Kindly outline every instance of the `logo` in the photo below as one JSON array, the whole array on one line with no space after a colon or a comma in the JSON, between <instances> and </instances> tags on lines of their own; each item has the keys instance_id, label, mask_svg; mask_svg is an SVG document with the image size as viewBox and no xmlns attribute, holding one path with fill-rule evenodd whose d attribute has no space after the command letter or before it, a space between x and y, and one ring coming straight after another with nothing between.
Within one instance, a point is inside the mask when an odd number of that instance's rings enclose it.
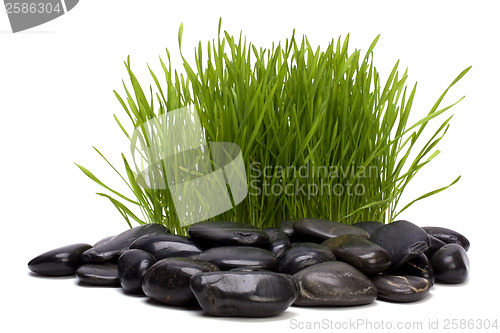
<instances>
[{"instance_id":1,"label":"logo","mask_svg":"<svg viewBox=\"0 0 500 333\"><path fill-rule=\"evenodd\" d=\"M4 0L5 7L13 33L14 33L32 28L48 22L65 14L74 8L78 4L79 0Z\"/></svg>"},{"instance_id":2,"label":"logo","mask_svg":"<svg viewBox=\"0 0 500 333\"><path fill-rule=\"evenodd\" d=\"M232 209L246 198L248 191L246 172L240 147L234 143L226 142L206 142L205 133L197 113L194 107L189 106L167 112L145 122L135 129L131 139L131 151L136 171L136 182L145 189L156 191L169 190L173 201L177 216L182 226L190 225L213 217Z\"/></svg>"}]
</instances>

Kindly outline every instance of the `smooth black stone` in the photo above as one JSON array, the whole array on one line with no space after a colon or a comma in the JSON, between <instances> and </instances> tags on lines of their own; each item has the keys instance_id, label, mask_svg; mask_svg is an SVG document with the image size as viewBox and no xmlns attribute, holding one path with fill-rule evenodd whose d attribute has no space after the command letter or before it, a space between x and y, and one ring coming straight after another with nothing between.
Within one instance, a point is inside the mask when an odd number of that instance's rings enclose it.
<instances>
[{"instance_id":1,"label":"smooth black stone","mask_svg":"<svg viewBox=\"0 0 500 333\"><path fill-rule=\"evenodd\" d=\"M442 283L457 284L466 281L468 276L470 267L467 253L461 245L452 243L445 245L433 255L430 261L436 281Z\"/></svg>"},{"instance_id":2,"label":"smooth black stone","mask_svg":"<svg viewBox=\"0 0 500 333\"><path fill-rule=\"evenodd\" d=\"M230 245L237 246L251 246L266 247L269 243L269 237L264 231L250 224L224 221L215 221L213 222L201 222L190 226L188 232L195 242L205 248Z\"/></svg>"},{"instance_id":3,"label":"smooth black stone","mask_svg":"<svg viewBox=\"0 0 500 333\"><path fill-rule=\"evenodd\" d=\"M142 292L142 282L143 278L147 272L157 261L153 255L145 251L137 249L131 249L126 251L119 257L117 265L120 282L121 285L124 290L131 293L138 293Z\"/></svg>"},{"instance_id":4,"label":"smooth black stone","mask_svg":"<svg viewBox=\"0 0 500 333\"><path fill-rule=\"evenodd\" d=\"M323 262L335 260L335 257L331 250L325 246L314 243L306 242L302 243L294 243L289 250L288 250L277 259L277 270L278 272L292 275L309 266Z\"/></svg>"},{"instance_id":5,"label":"smooth black stone","mask_svg":"<svg viewBox=\"0 0 500 333\"><path fill-rule=\"evenodd\" d=\"M377 290L371 281L357 269L345 263L337 261L330 261L317 264L308 267L292 276L299 284L300 289L299 296L293 305L302 306L347 306L368 304L374 301L377 296Z\"/></svg>"},{"instance_id":6,"label":"smooth black stone","mask_svg":"<svg viewBox=\"0 0 500 333\"><path fill-rule=\"evenodd\" d=\"M268 317L278 315L287 309L297 299L299 287L296 281L289 275L271 272L262 272L255 271L251 272L227 272L205 273L194 275L191 279L191 288L199 303L203 310L209 314L215 316L248 317Z\"/></svg>"},{"instance_id":7,"label":"smooth black stone","mask_svg":"<svg viewBox=\"0 0 500 333\"><path fill-rule=\"evenodd\" d=\"M429 280L434 285L434 274L429 260L425 254L422 254L410 260L404 264L392 270L385 272L390 275L411 276L416 276L424 278Z\"/></svg>"},{"instance_id":8,"label":"smooth black stone","mask_svg":"<svg viewBox=\"0 0 500 333\"><path fill-rule=\"evenodd\" d=\"M93 246L96 246L109 240L115 236L113 235L114 236L109 236L101 239L94 244Z\"/></svg>"},{"instance_id":9,"label":"smooth black stone","mask_svg":"<svg viewBox=\"0 0 500 333\"><path fill-rule=\"evenodd\" d=\"M467 252L470 247L470 242L465 236L460 233L450 229L441 227L422 227L428 234L437 238L441 240L447 244L455 243L461 245Z\"/></svg>"},{"instance_id":10,"label":"smooth black stone","mask_svg":"<svg viewBox=\"0 0 500 333\"><path fill-rule=\"evenodd\" d=\"M371 235L369 240L385 249L391 255L392 261L392 268L395 268L414 258L427 250L430 244L429 237L425 231L411 222L401 220L390 223L379 228Z\"/></svg>"},{"instance_id":11,"label":"smooth black stone","mask_svg":"<svg viewBox=\"0 0 500 333\"><path fill-rule=\"evenodd\" d=\"M243 246L225 246L219 247L212 248L192 257L194 259L213 263L222 270L229 270L234 268L243 267L248 268L273 270L276 265L276 256L271 252L267 250L255 247Z\"/></svg>"},{"instance_id":12,"label":"smooth black stone","mask_svg":"<svg viewBox=\"0 0 500 333\"><path fill-rule=\"evenodd\" d=\"M377 289L378 293L378 299L381 300L393 302L400 302L402 303L418 301L427 296L432 285L432 284L429 280L422 277L414 276L402 276L381 274L372 278L372 281Z\"/></svg>"},{"instance_id":13,"label":"smooth black stone","mask_svg":"<svg viewBox=\"0 0 500 333\"><path fill-rule=\"evenodd\" d=\"M38 274L48 276L61 276L74 275L77 268L83 263L81 259L81 254L92 246L90 244L82 243L78 243L57 248L39 255L28 262L28 268L32 271Z\"/></svg>"},{"instance_id":14,"label":"smooth black stone","mask_svg":"<svg viewBox=\"0 0 500 333\"><path fill-rule=\"evenodd\" d=\"M87 263L115 263L121 254L126 251L135 240L142 236L150 234L162 234L169 233L169 231L165 226L158 224L146 224L128 230L113 237L108 240L98 244L84 252L82 256L83 261Z\"/></svg>"},{"instance_id":15,"label":"smooth black stone","mask_svg":"<svg viewBox=\"0 0 500 333\"><path fill-rule=\"evenodd\" d=\"M290 248L290 238L283 231L278 228L267 228L262 230L268 235L270 243L267 249L271 252L278 257Z\"/></svg>"},{"instance_id":16,"label":"smooth black stone","mask_svg":"<svg viewBox=\"0 0 500 333\"><path fill-rule=\"evenodd\" d=\"M159 260L171 257L187 257L198 254L202 252L201 248L194 243L190 238L171 234L155 234L151 235L146 235L139 238L133 242L130 246L131 249L140 249L150 253L158 260Z\"/></svg>"},{"instance_id":17,"label":"smooth black stone","mask_svg":"<svg viewBox=\"0 0 500 333\"><path fill-rule=\"evenodd\" d=\"M374 231L380 227L384 226L386 224L376 221L363 221L352 224L352 226L360 228L364 230L370 235L372 235Z\"/></svg>"},{"instance_id":18,"label":"smooth black stone","mask_svg":"<svg viewBox=\"0 0 500 333\"><path fill-rule=\"evenodd\" d=\"M424 252L426 256L430 259L436 251L438 251L441 247L445 245L446 243L439 239L431 235L428 235L430 240L430 245L428 249Z\"/></svg>"},{"instance_id":19,"label":"smooth black stone","mask_svg":"<svg viewBox=\"0 0 500 333\"><path fill-rule=\"evenodd\" d=\"M218 271L218 267L210 263L180 257L178 258L167 258L159 261L150 268L143 279L142 286L143 292L150 298L164 304L176 306L188 306L196 304L196 299L190 287L190 280L193 275L204 272L211 272Z\"/></svg>"},{"instance_id":20,"label":"smooth black stone","mask_svg":"<svg viewBox=\"0 0 500 333\"><path fill-rule=\"evenodd\" d=\"M118 269L116 264L85 264L76 269L76 276L81 283L86 285L115 287L120 286L120 281L118 273Z\"/></svg>"},{"instance_id":21,"label":"smooth black stone","mask_svg":"<svg viewBox=\"0 0 500 333\"><path fill-rule=\"evenodd\" d=\"M278 228L284 232L288 237L292 238L294 235L294 231L293 226L295 222L295 220L288 220L281 222L278 226Z\"/></svg>"},{"instance_id":22,"label":"smooth black stone","mask_svg":"<svg viewBox=\"0 0 500 333\"><path fill-rule=\"evenodd\" d=\"M345 262L358 269L366 275L374 275L384 271L390 267L392 262L391 257L387 251L381 247L366 239L355 235L343 235L326 240L322 244L331 250L338 260Z\"/></svg>"},{"instance_id":23,"label":"smooth black stone","mask_svg":"<svg viewBox=\"0 0 500 333\"><path fill-rule=\"evenodd\" d=\"M323 219L307 218L295 221L293 228L298 237L301 237L315 241L321 242L327 239L346 234L354 234L368 239L369 235L367 232L360 228L345 224Z\"/></svg>"}]
</instances>

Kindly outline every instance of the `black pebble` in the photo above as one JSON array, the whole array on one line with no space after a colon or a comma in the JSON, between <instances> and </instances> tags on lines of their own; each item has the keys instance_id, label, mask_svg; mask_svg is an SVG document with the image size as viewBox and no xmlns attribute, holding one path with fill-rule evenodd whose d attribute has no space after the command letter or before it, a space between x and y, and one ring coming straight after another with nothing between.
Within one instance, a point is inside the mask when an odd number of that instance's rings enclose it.
<instances>
[{"instance_id":1,"label":"black pebble","mask_svg":"<svg viewBox=\"0 0 500 333\"><path fill-rule=\"evenodd\" d=\"M79 243L61 247L44 253L32 259L28 264L28 268L32 271L41 275L50 276L61 276L74 275L77 268L83 263L81 259L81 254L85 251L91 248L91 244Z\"/></svg>"},{"instance_id":2,"label":"black pebble","mask_svg":"<svg viewBox=\"0 0 500 333\"><path fill-rule=\"evenodd\" d=\"M469 261L466 250L461 245L452 243L445 245L433 255L430 261L434 274L435 278L437 282L453 284L463 283L467 279L469 272Z\"/></svg>"},{"instance_id":3,"label":"black pebble","mask_svg":"<svg viewBox=\"0 0 500 333\"><path fill-rule=\"evenodd\" d=\"M116 287L120 285L117 266L116 264L85 264L76 269L76 276L81 283L85 285L102 286Z\"/></svg>"},{"instance_id":4,"label":"black pebble","mask_svg":"<svg viewBox=\"0 0 500 333\"><path fill-rule=\"evenodd\" d=\"M131 249L126 251L119 257L117 265L120 282L121 285L124 290L131 293L138 293L142 292L142 282L143 278L151 266L153 266L156 262L155 256L145 251L137 249Z\"/></svg>"}]
</instances>

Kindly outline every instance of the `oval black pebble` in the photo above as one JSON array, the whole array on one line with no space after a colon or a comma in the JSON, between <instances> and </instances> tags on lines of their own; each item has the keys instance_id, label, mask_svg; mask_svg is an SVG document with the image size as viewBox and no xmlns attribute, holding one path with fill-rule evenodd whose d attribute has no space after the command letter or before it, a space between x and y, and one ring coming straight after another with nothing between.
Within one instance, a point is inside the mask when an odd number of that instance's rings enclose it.
<instances>
[{"instance_id":1,"label":"oval black pebble","mask_svg":"<svg viewBox=\"0 0 500 333\"><path fill-rule=\"evenodd\" d=\"M115 264L85 264L76 269L76 276L81 283L86 285L115 287L120 286L120 281L119 279L117 265Z\"/></svg>"},{"instance_id":2,"label":"oval black pebble","mask_svg":"<svg viewBox=\"0 0 500 333\"><path fill-rule=\"evenodd\" d=\"M74 275L77 268L82 264L81 255L82 253L92 247L90 244L82 243L78 243L57 248L42 254L32 259L28 264L28 268L32 271L38 274L48 276L61 276Z\"/></svg>"},{"instance_id":3,"label":"oval black pebble","mask_svg":"<svg viewBox=\"0 0 500 333\"><path fill-rule=\"evenodd\" d=\"M381 247L366 239L353 235L343 235L326 240L321 244L332 250L337 259L347 263L358 269L363 273L367 275L374 275L384 271L391 266L391 257L387 251Z\"/></svg>"},{"instance_id":4,"label":"oval black pebble","mask_svg":"<svg viewBox=\"0 0 500 333\"><path fill-rule=\"evenodd\" d=\"M357 227L341 223L323 219L309 218L296 220L293 226L294 232L302 239L308 239L314 242L321 242L327 239L346 234L354 234L369 239L369 234L364 230Z\"/></svg>"},{"instance_id":5,"label":"oval black pebble","mask_svg":"<svg viewBox=\"0 0 500 333\"><path fill-rule=\"evenodd\" d=\"M364 230L370 235L372 235L374 231L380 227L384 226L384 223L379 222L375 221L363 221L355 223L354 223L351 225L360 228Z\"/></svg>"},{"instance_id":6,"label":"oval black pebble","mask_svg":"<svg viewBox=\"0 0 500 333\"><path fill-rule=\"evenodd\" d=\"M171 234L155 234L151 235L146 235L139 238L133 242L130 246L131 249L140 249L150 253L158 260L159 260L171 257L187 257L201 253L202 251L190 238Z\"/></svg>"},{"instance_id":7,"label":"oval black pebble","mask_svg":"<svg viewBox=\"0 0 500 333\"><path fill-rule=\"evenodd\" d=\"M428 235L430 240L430 245L428 249L424 252L426 256L430 259L434 253L440 249L440 248L446 244L446 243L439 239L431 235Z\"/></svg>"},{"instance_id":8,"label":"oval black pebble","mask_svg":"<svg viewBox=\"0 0 500 333\"><path fill-rule=\"evenodd\" d=\"M461 245L467 252L470 247L470 242L465 236L460 233L450 229L441 227L423 227L422 229L426 231L428 234L433 236L441 240L447 244L455 243Z\"/></svg>"},{"instance_id":9,"label":"oval black pebble","mask_svg":"<svg viewBox=\"0 0 500 333\"><path fill-rule=\"evenodd\" d=\"M425 254L422 254L410 260L404 264L392 270L385 272L390 275L411 276L416 276L424 278L429 280L431 284L434 284L434 274L429 260Z\"/></svg>"},{"instance_id":10,"label":"oval black pebble","mask_svg":"<svg viewBox=\"0 0 500 333\"><path fill-rule=\"evenodd\" d=\"M278 257L290 248L290 238L283 231L278 228L266 228L262 230L268 235L270 244L267 248L271 252Z\"/></svg>"},{"instance_id":11,"label":"oval black pebble","mask_svg":"<svg viewBox=\"0 0 500 333\"><path fill-rule=\"evenodd\" d=\"M294 234L294 231L293 226L295 222L295 220L288 220L281 222L278 226L278 228L284 232L288 237L293 238Z\"/></svg>"},{"instance_id":12,"label":"oval black pebble","mask_svg":"<svg viewBox=\"0 0 500 333\"><path fill-rule=\"evenodd\" d=\"M82 256L83 261L87 263L115 263L121 254L126 251L135 240L142 236L150 234L162 234L169 233L169 231L165 226L158 224L146 224L128 230L98 244L84 252Z\"/></svg>"},{"instance_id":13,"label":"oval black pebble","mask_svg":"<svg viewBox=\"0 0 500 333\"><path fill-rule=\"evenodd\" d=\"M377 296L377 290L371 281L357 269L345 263L337 261L333 261L316 264L308 267L292 276L299 284L300 289L299 296L293 305L304 306L347 306L368 304L374 301Z\"/></svg>"},{"instance_id":14,"label":"oval black pebble","mask_svg":"<svg viewBox=\"0 0 500 333\"><path fill-rule=\"evenodd\" d=\"M453 284L463 283L467 278L469 273L469 260L466 251L461 245L452 243L445 245L433 255L430 261L436 281L439 282Z\"/></svg>"},{"instance_id":15,"label":"oval black pebble","mask_svg":"<svg viewBox=\"0 0 500 333\"><path fill-rule=\"evenodd\" d=\"M385 249L390 255L392 259L392 268L398 267L413 258L414 258L427 250L430 244L430 241L428 235L423 229L408 221L400 220L388 224L376 229L369 240Z\"/></svg>"},{"instance_id":16,"label":"oval black pebble","mask_svg":"<svg viewBox=\"0 0 500 333\"><path fill-rule=\"evenodd\" d=\"M191 278L191 288L201 307L209 314L215 316L260 317L268 317L277 315L283 312L294 302L298 295L298 286L296 281L289 275L271 272L252 271L252 272L233 272L202 273L195 275Z\"/></svg>"},{"instance_id":17,"label":"oval black pebble","mask_svg":"<svg viewBox=\"0 0 500 333\"><path fill-rule=\"evenodd\" d=\"M197 255L192 257L194 259L213 263L222 270L229 270L235 268L244 267L248 268L273 270L276 265L276 256L269 251L260 248L244 246L225 246L221 247L217 247L209 249Z\"/></svg>"},{"instance_id":18,"label":"oval black pebble","mask_svg":"<svg viewBox=\"0 0 500 333\"><path fill-rule=\"evenodd\" d=\"M292 275L309 266L323 262L335 260L335 257L331 250L325 246L309 242L299 243L301 242L292 244L291 248L278 258L277 263L277 270L278 272Z\"/></svg>"},{"instance_id":19,"label":"oval black pebble","mask_svg":"<svg viewBox=\"0 0 500 333\"><path fill-rule=\"evenodd\" d=\"M393 275L381 274L371 278L378 291L378 299L393 302L400 302L404 303L417 301L422 299L427 296L432 285L432 283L427 279L415 276L399 276Z\"/></svg>"},{"instance_id":20,"label":"oval black pebble","mask_svg":"<svg viewBox=\"0 0 500 333\"><path fill-rule=\"evenodd\" d=\"M206 248L220 246L232 245L235 246L255 246L264 247L269 244L269 237L265 232L254 226L249 224L243 223L223 221L216 221L212 222L201 222L190 226L188 232L195 242Z\"/></svg>"},{"instance_id":21,"label":"oval black pebble","mask_svg":"<svg viewBox=\"0 0 500 333\"><path fill-rule=\"evenodd\" d=\"M181 257L182 258L169 258L161 260L151 267L143 279L142 286L143 292L150 298L164 304L176 306L188 306L196 303L196 299L191 291L189 282L191 277L195 274L203 272L211 272L218 271L218 267L210 263L190 259Z\"/></svg>"},{"instance_id":22,"label":"oval black pebble","mask_svg":"<svg viewBox=\"0 0 500 333\"><path fill-rule=\"evenodd\" d=\"M155 256L145 251L137 249L131 249L126 251L119 257L117 265L120 282L121 285L124 290L131 293L137 293L142 292L142 282L143 278L147 272L156 262Z\"/></svg>"}]
</instances>

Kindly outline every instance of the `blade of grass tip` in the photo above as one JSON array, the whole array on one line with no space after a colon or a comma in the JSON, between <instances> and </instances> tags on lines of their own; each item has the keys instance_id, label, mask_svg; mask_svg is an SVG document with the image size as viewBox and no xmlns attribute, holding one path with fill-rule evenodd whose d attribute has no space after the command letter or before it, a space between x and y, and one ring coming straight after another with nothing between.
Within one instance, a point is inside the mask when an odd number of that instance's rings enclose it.
<instances>
[{"instance_id":1,"label":"blade of grass tip","mask_svg":"<svg viewBox=\"0 0 500 333\"><path fill-rule=\"evenodd\" d=\"M453 182L448 185L435 190L429 192L423 195L412 201L408 204L402 209L393 216L392 220L394 220L397 216L416 202L441 192L447 189L455 184L460 180L461 176L458 176Z\"/></svg>"},{"instance_id":2,"label":"blade of grass tip","mask_svg":"<svg viewBox=\"0 0 500 333\"><path fill-rule=\"evenodd\" d=\"M102 182L96 177L87 169L84 167L80 165L75 163L80 169L83 172L91 179L98 184L118 196L127 201L136 205L139 205L139 203L135 201L130 199L118 192L110 188Z\"/></svg>"},{"instance_id":3,"label":"blade of grass tip","mask_svg":"<svg viewBox=\"0 0 500 333\"><path fill-rule=\"evenodd\" d=\"M124 205L122 203L108 195L103 193L96 193L99 195L108 198L113 204L116 207L120 209L125 213L136 221L140 224L146 224L146 222L145 222L140 219L133 213Z\"/></svg>"}]
</instances>

